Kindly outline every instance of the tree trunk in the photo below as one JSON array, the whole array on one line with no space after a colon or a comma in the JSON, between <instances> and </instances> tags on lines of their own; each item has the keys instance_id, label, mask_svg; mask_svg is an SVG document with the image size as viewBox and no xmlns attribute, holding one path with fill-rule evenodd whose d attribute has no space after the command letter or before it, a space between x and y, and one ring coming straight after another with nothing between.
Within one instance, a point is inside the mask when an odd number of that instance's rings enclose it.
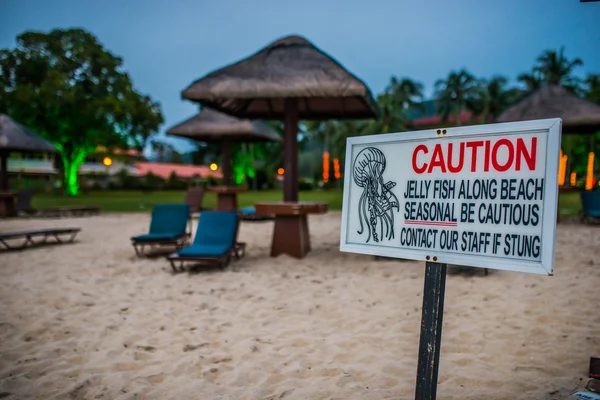
<instances>
[{"instance_id":1,"label":"tree trunk","mask_svg":"<svg viewBox=\"0 0 600 400\"><path fill-rule=\"evenodd\" d=\"M64 175L63 180L63 184L64 194L68 196L77 196L79 193L79 188L77 176L78 168L79 165L75 165L75 163L68 157L62 156Z\"/></svg>"},{"instance_id":2,"label":"tree trunk","mask_svg":"<svg viewBox=\"0 0 600 400\"><path fill-rule=\"evenodd\" d=\"M71 152L62 152L61 157L63 164L64 178L63 176L64 194L68 196L75 196L79 195L78 171L79 167L83 164L88 153L83 150L77 149Z\"/></svg>"},{"instance_id":3,"label":"tree trunk","mask_svg":"<svg viewBox=\"0 0 600 400\"><path fill-rule=\"evenodd\" d=\"M457 111L455 115L455 120L456 126L461 126L461 122L460 118L461 110L462 107L459 105L456 109Z\"/></svg>"},{"instance_id":4,"label":"tree trunk","mask_svg":"<svg viewBox=\"0 0 600 400\"><path fill-rule=\"evenodd\" d=\"M255 165L254 149L253 142L248 145L250 146L251 166L254 173L254 175L252 181L252 190L255 191L257 190L257 173Z\"/></svg>"}]
</instances>

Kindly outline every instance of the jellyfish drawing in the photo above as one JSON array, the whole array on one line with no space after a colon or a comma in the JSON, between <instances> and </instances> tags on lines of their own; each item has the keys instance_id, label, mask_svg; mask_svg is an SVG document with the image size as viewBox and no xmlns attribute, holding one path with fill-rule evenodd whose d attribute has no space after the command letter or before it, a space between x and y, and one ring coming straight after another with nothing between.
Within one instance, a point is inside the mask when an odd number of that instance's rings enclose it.
<instances>
[{"instance_id":1,"label":"jellyfish drawing","mask_svg":"<svg viewBox=\"0 0 600 400\"><path fill-rule=\"evenodd\" d=\"M366 225L367 235L366 244L372 237L375 242L385 239L394 239L394 208L399 211L399 203L398 199L391 190L397 184L390 181L384 184L383 173L386 167L386 160L384 155L378 148L368 147L359 152L354 161L353 168L353 174L354 182L363 189L358 205L360 228L357 234L363 234Z\"/></svg>"}]
</instances>

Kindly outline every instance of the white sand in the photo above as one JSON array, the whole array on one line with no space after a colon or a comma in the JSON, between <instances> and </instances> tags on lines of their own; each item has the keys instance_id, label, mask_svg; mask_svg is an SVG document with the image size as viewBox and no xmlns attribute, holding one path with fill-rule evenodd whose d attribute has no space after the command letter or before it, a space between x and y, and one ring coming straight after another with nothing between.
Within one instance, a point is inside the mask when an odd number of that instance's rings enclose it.
<instances>
[{"instance_id":1,"label":"white sand","mask_svg":"<svg viewBox=\"0 0 600 400\"><path fill-rule=\"evenodd\" d=\"M146 215L115 215L69 220L13 220L1 222L0 231L43 226L82 226L77 243L0 254L1 275L0 292L0 393L10 399L387 399L414 398L424 263L376 260L372 257L338 253L339 212L310 219L313 250L302 262L283 256L275 259L268 257L272 223L243 223L239 239L248 242L248 254L226 271L214 270L174 275L165 259L137 259L128 237L145 232L150 218ZM439 399L567 399L570 391L586 379L590 356L600 356L600 262L597 258L600 228L575 225L558 225L555 277L493 271L486 278L480 269L473 275L451 273L448 277L438 392Z\"/></svg>"}]
</instances>

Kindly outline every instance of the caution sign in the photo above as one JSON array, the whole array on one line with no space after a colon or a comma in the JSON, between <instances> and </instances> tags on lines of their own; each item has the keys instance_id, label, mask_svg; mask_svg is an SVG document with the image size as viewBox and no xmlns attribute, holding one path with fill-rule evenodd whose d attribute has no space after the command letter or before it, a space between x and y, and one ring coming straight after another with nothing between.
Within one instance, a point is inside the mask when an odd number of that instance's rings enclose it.
<instances>
[{"instance_id":1,"label":"caution sign","mask_svg":"<svg viewBox=\"0 0 600 400\"><path fill-rule=\"evenodd\" d=\"M557 181L561 134L561 119L551 119L510 123L472 126L349 138L347 142L341 238L341 251L479 267L547 274L552 274L557 210L558 185Z\"/></svg>"}]
</instances>

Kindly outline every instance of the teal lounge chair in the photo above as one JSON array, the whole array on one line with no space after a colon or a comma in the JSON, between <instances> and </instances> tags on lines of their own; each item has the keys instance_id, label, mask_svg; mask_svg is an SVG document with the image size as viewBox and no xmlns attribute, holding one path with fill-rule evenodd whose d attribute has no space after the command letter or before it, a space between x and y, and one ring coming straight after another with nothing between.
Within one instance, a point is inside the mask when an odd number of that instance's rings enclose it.
<instances>
[{"instance_id":1,"label":"teal lounge chair","mask_svg":"<svg viewBox=\"0 0 600 400\"><path fill-rule=\"evenodd\" d=\"M244 255L246 244L237 242L240 217L237 212L208 211L204 211L200 213L196 235L192 244L172 254L167 257L174 271L179 271L175 264L179 262L179 270L184 270L184 262L203 263L217 263L222 269L228 265L232 255L239 259Z\"/></svg>"},{"instance_id":2,"label":"teal lounge chair","mask_svg":"<svg viewBox=\"0 0 600 400\"><path fill-rule=\"evenodd\" d=\"M255 209L255 207L250 206L248 207L244 207L239 209L239 212L241 216L241 219L247 221L262 221L275 219L273 215L268 215L256 214Z\"/></svg>"},{"instance_id":3,"label":"teal lounge chair","mask_svg":"<svg viewBox=\"0 0 600 400\"><path fill-rule=\"evenodd\" d=\"M188 222L190 218L190 206L187 204L162 204L155 206L152 213L152 217L149 229L149 233L137 236L131 238L133 246L138 257L144 256L144 246L174 246L178 249L183 248L191 236L191 232L187 231Z\"/></svg>"},{"instance_id":4,"label":"teal lounge chair","mask_svg":"<svg viewBox=\"0 0 600 400\"><path fill-rule=\"evenodd\" d=\"M582 222L591 222L600 220L600 190L595 190L587 191L581 191L581 200L582 204L581 217Z\"/></svg>"}]
</instances>

